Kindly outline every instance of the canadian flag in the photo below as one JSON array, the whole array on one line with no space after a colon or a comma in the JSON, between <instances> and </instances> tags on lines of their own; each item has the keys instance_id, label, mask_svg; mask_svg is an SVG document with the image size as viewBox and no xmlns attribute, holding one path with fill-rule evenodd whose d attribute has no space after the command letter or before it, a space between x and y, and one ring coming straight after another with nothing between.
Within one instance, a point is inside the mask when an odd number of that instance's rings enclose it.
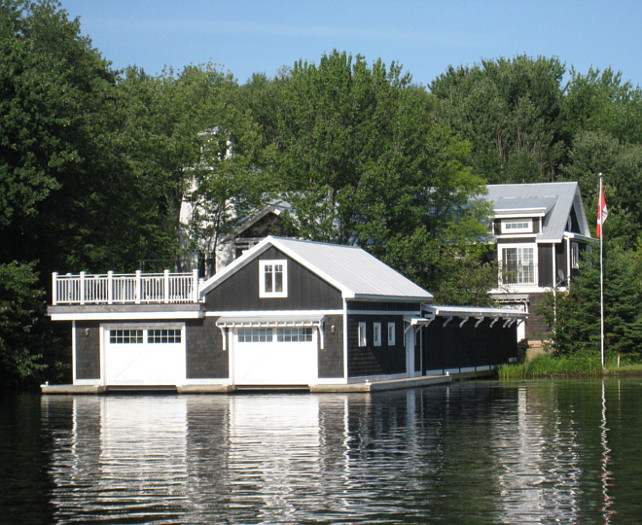
<instances>
[{"instance_id":1,"label":"canadian flag","mask_svg":"<svg viewBox=\"0 0 642 525\"><path fill-rule=\"evenodd\" d=\"M597 220L596 234L598 238L602 238L602 226L606 220L608 215L608 211L603 188L602 181L600 178L600 184L598 201Z\"/></svg>"}]
</instances>

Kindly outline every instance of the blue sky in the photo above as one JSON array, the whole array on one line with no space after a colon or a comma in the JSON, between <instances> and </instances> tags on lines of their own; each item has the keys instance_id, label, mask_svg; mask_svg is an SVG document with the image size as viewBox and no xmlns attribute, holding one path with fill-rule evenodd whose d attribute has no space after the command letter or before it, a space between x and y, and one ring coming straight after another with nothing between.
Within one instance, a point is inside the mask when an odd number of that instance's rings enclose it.
<instances>
[{"instance_id":1,"label":"blue sky","mask_svg":"<svg viewBox=\"0 0 642 525\"><path fill-rule=\"evenodd\" d=\"M610 66L635 85L642 85L642 1L624 0L603 1L437 0L384 1L290 0L269 1L247 0L62 0L62 6L73 17L80 17L82 31L117 69L136 64L151 74L158 74L166 64L178 70L189 64L216 63L222 71L231 71L242 84L254 73L262 72L271 77L283 66L290 66L299 59L317 63L322 54L336 49L362 55L370 62L380 58L386 63L397 62L420 84L428 84L451 65L472 65L484 59L519 55L555 57L584 74L591 67L602 69Z\"/></svg>"}]
</instances>

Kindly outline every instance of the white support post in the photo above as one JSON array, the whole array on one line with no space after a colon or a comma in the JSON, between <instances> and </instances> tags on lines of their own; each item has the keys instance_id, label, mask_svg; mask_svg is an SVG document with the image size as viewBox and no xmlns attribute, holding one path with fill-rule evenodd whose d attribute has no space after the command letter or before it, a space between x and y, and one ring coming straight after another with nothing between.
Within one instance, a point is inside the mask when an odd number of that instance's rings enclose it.
<instances>
[{"instance_id":1,"label":"white support post","mask_svg":"<svg viewBox=\"0 0 642 525\"><path fill-rule=\"evenodd\" d=\"M467 316L465 316L459 324L459 328L462 328L465 323L471 318Z\"/></svg>"},{"instance_id":2,"label":"white support post","mask_svg":"<svg viewBox=\"0 0 642 525\"><path fill-rule=\"evenodd\" d=\"M53 306L57 305L57 281L58 273L53 271L52 276L52 304Z\"/></svg>"},{"instance_id":3,"label":"white support post","mask_svg":"<svg viewBox=\"0 0 642 525\"><path fill-rule=\"evenodd\" d=\"M163 300L165 304L169 303L169 275L170 271L167 269L164 270L163 279Z\"/></svg>"},{"instance_id":4,"label":"white support post","mask_svg":"<svg viewBox=\"0 0 642 525\"><path fill-rule=\"evenodd\" d=\"M198 269L193 269L192 274L193 277L192 282L192 298L194 303L198 302L200 285L199 280Z\"/></svg>"},{"instance_id":5,"label":"white support post","mask_svg":"<svg viewBox=\"0 0 642 525\"><path fill-rule=\"evenodd\" d=\"M113 271L108 271L107 278L107 300L108 304L113 304Z\"/></svg>"},{"instance_id":6,"label":"white support post","mask_svg":"<svg viewBox=\"0 0 642 525\"><path fill-rule=\"evenodd\" d=\"M86 275L84 271L80 271L79 290L79 301L81 305L84 305L85 301L85 275Z\"/></svg>"},{"instance_id":7,"label":"white support post","mask_svg":"<svg viewBox=\"0 0 642 525\"><path fill-rule=\"evenodd\" d=\"M227 351L227 340L225 327L219 326L218 327L221 332L222 336L222 351Z\"/></svg>"},{"instance_id":8,"label":"white support post","mask_svg":"<svg viewBox=\"0 0 642 525\"><path fill-rule=\"evenodd\" d=\"M141 302L141 272L140 270L136 270L135 275L135 295L134 300L135 298L135 304L140 304Z\"/></svg>"}]
</instances>

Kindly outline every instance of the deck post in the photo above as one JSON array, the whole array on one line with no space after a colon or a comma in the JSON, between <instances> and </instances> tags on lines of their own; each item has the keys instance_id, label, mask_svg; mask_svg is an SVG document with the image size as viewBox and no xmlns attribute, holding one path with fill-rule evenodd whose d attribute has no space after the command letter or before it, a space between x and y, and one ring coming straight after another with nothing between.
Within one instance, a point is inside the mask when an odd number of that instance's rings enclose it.
<instances>
[{"instance_id":1,"label":"deck post","mask_svg":"<svg viewBox=\"0 0 642 525\"><path fill-rule=\"evenodd\" d=\"M81 305L85 305L85 275L86 275L84 271L80 272L79 293L79 300Z\"/></svg>"},{"instance_id":2,"label":"deck post","mask_svg":"<svg viewBox=\"0 0 642 525\"><path fill-rule=\"evenodd\" d=\"M53 306L57 305L57 281L58 273L53 271L52 276L52 304Z\"/></svg>"},{"instance_id":3,"label":"deck post","mask_svg":"<svg viewBox=\"0 0 642 525\"><path fill-rule=\"evenodd\" d=\"M141 302L141 270L136 270L135 275L135 295L134 300L135 304L140 304Z\"/></svg>"},{"instance_id":4,"label":"deck post","mask_svg":"<svg viewBox=\"0 0 642 525\"><path fill-rule=\"evenodd\" d=\"M200 283L199 282L198 269L193 269L192 272L193 279L192 282L192 298L194 303L198 302L199 294L199 287Z\"/></svg>"},{"instance_id":5,"label":"deck post","mask_svg":"<svg viewBox=\"0 0 642 525\"><path fill-rule=\"evenodd\" d=\"M163 275L163 299L164 303L169 303L169 273L170 273L169 269L165 269Z\"/></svg>"},{"instance_id":6,"label":"deck post","mask_svg":"<svg viewBox=\"0 0 642 525\"><path fill-rule=\"evenodd\" d=\"M109 304L113 304L113 271L108 271L107 278L107 303Z\"/></svg>"}]
</instances>

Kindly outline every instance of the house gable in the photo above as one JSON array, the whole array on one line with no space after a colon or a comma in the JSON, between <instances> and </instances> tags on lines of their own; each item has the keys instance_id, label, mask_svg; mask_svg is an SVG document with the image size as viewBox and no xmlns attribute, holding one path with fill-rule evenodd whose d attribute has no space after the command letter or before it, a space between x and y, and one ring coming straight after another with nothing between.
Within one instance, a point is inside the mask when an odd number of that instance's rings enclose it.
<instances>
[{"instance_id":1,"label":"house gable","mask_svg":"<svg viewBox=\"0 0 642 525\"><path fill-rule=\"evenodd\" d=\"M232 272L222 281L205 293L207 310L214 311L299 310L342 309L342 292L273 245L255 255L236 271ZM260 290L261 265L262 261L285 261L287 269L287 297L261 297Z\"/></svg>"}]
</instances>

